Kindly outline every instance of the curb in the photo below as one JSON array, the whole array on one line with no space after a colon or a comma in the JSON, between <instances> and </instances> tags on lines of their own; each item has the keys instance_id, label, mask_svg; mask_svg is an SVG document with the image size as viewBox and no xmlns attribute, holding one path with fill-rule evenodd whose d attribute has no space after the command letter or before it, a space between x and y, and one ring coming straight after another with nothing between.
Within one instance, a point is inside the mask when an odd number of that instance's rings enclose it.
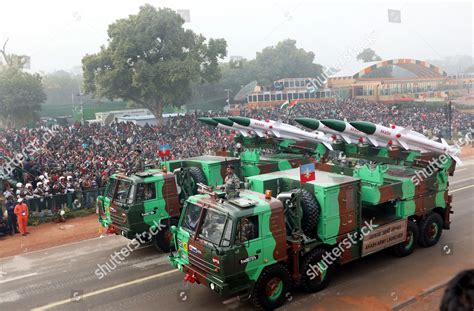
<instances>
[{"instance_id":1,"label":"curb","mask_svg":"<svg viewBox=\"0 0 474 311\"><path fill-rule=\"evenodd\" d=\"M420 294L409 298L403 302L400 303L392 307L392 311L398 311L414 303L420 298L422 298L432 293L441 288L445 287L449 282L449 280L444 282L443 282L431 287L424 291Z\"/></svg>"}]
</instances>

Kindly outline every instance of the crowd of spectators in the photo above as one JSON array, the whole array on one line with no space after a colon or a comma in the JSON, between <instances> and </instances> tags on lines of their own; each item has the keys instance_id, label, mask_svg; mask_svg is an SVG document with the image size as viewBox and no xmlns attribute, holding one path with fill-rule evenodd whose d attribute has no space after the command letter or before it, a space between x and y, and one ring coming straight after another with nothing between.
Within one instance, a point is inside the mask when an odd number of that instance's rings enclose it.
<instances>
[{"instance_id":1,"label":"crowd of spectators","mask_svg":"<svg viewBox=\"0 0 474 311\"><path fill-rule=\"evenodd\" d=\"M85 193L80 200L85 204L91 204L100 188L104 187L110 175L119 171L128 171L132 162L133 150L140 149L146 166L155 166L162 160L183 158L206 154L224 148L232 148L234 133L210 127L198 121L201 116L226 115L221 112L217 114L200 112L181 115L167 119L161 125L140 127L131 123L114 123L110 126L102 126L95 124L64 126L58 127L52 132L47 128L4 130L0 131L0 165L3 169L16 154L24 153L19 158L19 169L9 172L13 180L21 181L21 186L11 190L12 194L18 197L19 190L23 193L27 191L37 192L42 189L43 202L51 195L79 192ZM344 100L344 101L298 104L289 110L278 107L246 111L241 111L241 115L259 119L281 120L293 124L293 117L304 116L320 119L363 120L388 125L392 123L405 127L410 126L415 130L430 136L441 136L448 125L445 108L428 106L422 104L405 107L398 105L383 105L360 100ZM453 108L452 115L452 133L471 131L474 123L474 116ZM170 156L162 159L158 152L161 144L169 144L171 148ZM34 198L40 200L40 193Z\"/></svg>"}]
</instances>

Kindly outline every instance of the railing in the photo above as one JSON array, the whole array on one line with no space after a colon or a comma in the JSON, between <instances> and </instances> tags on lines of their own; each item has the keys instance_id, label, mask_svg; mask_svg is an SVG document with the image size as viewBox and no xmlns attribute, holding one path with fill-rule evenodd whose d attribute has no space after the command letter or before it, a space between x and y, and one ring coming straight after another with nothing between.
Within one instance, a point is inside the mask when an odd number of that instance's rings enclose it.
<instances>
[{"instance_id":1,"label":"railing","mask_svg":"<svg viewBox=\"0 0 474 311\"><path fill-rule=\"evenodd\" d=\"M103 194L105 188L97 188L88 190L76 191L71 193L59 194L38 198L26 199L25 201L29 208L30 215L34 216L43 217L51 216L58 213L58 211L63 210L71 211L91 208L95 208L96 204L96 200L98 196Z\"/></svg>"}]
</instances>

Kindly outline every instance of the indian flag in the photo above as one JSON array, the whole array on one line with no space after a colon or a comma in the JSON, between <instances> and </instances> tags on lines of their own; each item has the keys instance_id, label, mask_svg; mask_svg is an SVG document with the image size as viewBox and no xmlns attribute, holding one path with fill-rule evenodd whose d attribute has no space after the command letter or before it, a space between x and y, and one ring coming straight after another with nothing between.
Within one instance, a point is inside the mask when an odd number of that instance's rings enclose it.
<instances>
[{"instance_id":1,"label":"indian flag","mask_svg":"<svg viewBox=\"0 0 474 311\"><path fill-rule=\"evenodd\" d=\"M288 100L286 101L281 105L280 109L284 109L288 108L289 104L289 101Z\"/></svg>"},{"instance_id":2,"label":"indian flag","mask_svg":"<svg viewBox=\"0 0 474 311\"><path fill-rule=\"evenodd\" d=\"M280 109L291 108L293 107L297 104L299 100L294 100L290 102L289 100L285 101L280 107Z\"/></svg>"},{"instance_id":3,"label":"indian flag","mask_svg":"<svg viewBox=\"0 0 474 311\"><path fill-rule=\"evenodd\" d=\"M293 108L297 103L298 105L299 100L294 100L290 102L288 107L291 108Z\"/></svg>"}]
</instances>

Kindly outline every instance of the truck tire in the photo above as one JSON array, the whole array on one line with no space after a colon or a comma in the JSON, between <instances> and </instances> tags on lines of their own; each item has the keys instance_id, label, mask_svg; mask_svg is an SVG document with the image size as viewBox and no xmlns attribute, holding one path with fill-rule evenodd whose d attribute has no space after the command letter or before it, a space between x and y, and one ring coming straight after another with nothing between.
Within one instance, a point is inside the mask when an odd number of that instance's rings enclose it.
<instances>
[{"instance_id":1,"label":"truck tire","mask_svg":"<svg viewBox=\"0 0 474 311\"><path fill-rule=\"evenodd\" d=\"M175 246L173 243L172 235L170 231L170 227L174 225L176 226L178 224L178 220L174 218L170 218L169 221L164 219L163 224L166 224L166 226L161 228L158 228L158 232L153 238L153 244L155 248L156 249L161 251L165 253L167 253L175 250Z\"/></svg>"},{"instance_id":2,"label":"truck tire","mask_svg":"<svg viewBox=\"0 0 474 311\"><path fill-rule=\"evenodd\" d=\"M289 272L287 268L279 264L277 264L264 269L254 286L251 296L251 302L258 308L265 310L273 310L283 305L285 302L287 295L291 289L292 285L292 280Z\"/></svg>"},{"instance_id":3,"label":"truck tire","mask_svg":"<svg viewBox=\"0 0 474 311\"><path fill-rule=\"evenodd\" d=\"M317 225L319 221L320 213L320 207L314 195L305 189L295 189L290 192L297 193L301 193L301 206L303 211L302 224L301 222L302 229L305 234L306 235L311 238L317 238Z\"/></svg>"},{"instance_id":4,"label":"truck tire","mask_svg":"<svg viewBox=\"0 0 474 311\"><path fill-rule=\"evenodd\" d=\"M442 233L443 221L442 217L438 213L433 212L428 214L424 219L420 220L418 225L419 233L418 243L424 247L430 247L438 243Z\"/></svg>"},{"instance_id":5,"label":"truck tire","mask_svg":"<svg viewBox=\"0 0 474 311\"><path fill-rule=\"evenodd\" d=\"M317 292L327 287L331 280L332 276L334 272L334 266L331 264L329 265L323 261L323 256L328 252L322 248L317 248L312 251L304 257L302 265L301 276L301 285L305 291L312 293Z\"/></svg>"},{"instance_id":6,"label":"truck tire","mask_svg":"<svg viewBox=\"0 0 474 311\"><path fill-rule=\"evenodd\" d=\"M194 194L197 193L197 185L198 183L202 183L206 185L208 184L205 176L201 168L197 167L190 167L189 170L189 172L192 178L194 183L193 188L193 192Z\"/></svg>"},{"instance_id":7,"label":"truck tire","mask_svg":"<svg viewBox=\"0 0 474 311\"><path fill-rule=\"evenodd\" d=\"M414 250L416 246L419 234L418 226L412 221L410 220L408 221L407 230L407 236L406 241L400 243L393 246L392 245L392 250L396 257L404 257L410 255Z\"/></svg>"}]
</instances>

